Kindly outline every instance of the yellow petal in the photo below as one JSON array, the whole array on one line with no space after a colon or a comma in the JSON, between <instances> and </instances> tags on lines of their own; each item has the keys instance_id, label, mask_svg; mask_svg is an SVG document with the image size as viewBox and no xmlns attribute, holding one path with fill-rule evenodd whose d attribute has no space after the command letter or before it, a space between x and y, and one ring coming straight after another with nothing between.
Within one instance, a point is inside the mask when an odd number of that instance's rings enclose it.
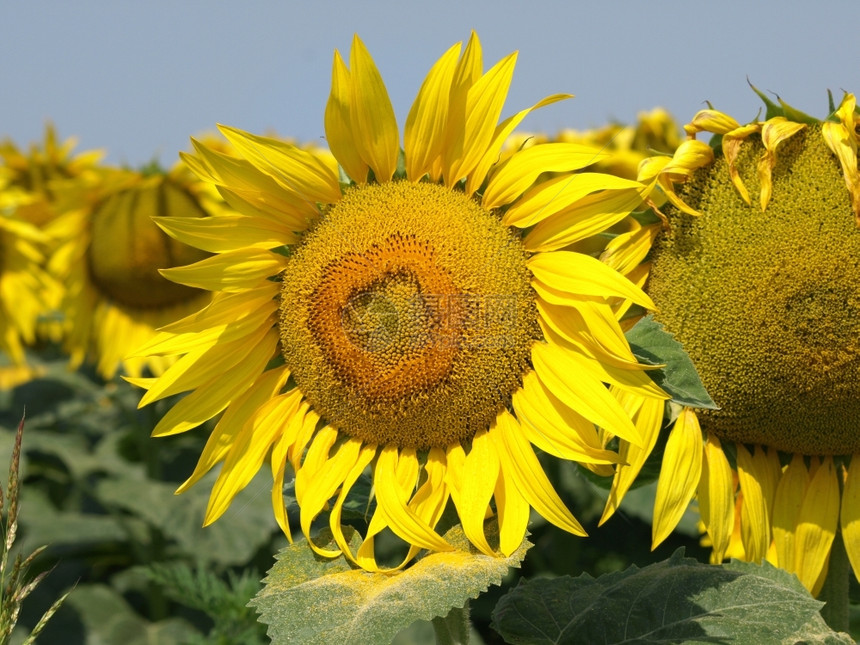
<instances>
[{"instance_id":1,"label":"yellow petal","mask_svg":"<svg viewBox=\"0 0 860 645\"><path fill-rule=\"evenodd\" d=\"M502 469L494 493L497 508L500 538L500 551L507 557L519 547L525 536L530 514L530 506L527 500L519 491L511 474Z\"/></svg>"},{"instance_id":2,"label":"yellow petal","mask_svg":"<svg viewBox=\"0 0 860 645\"><path fill-rule=\"evenodd\" d=\"M498 163L500 153L505 142L510 135L528 114L532 111L562 100L574 97L568 94L554 94L543 99L529 108L521 111L503 121L495 130L492 141L483 156L469 176L466 185L466 194L472 195L480 188L493 165Z\"/></svg>"},{"instance_id":3,"label":"yellow petal","mask_svg":"<svg viewBox=\"0 0 860 645\"><path fill-rule=\"evenodd\" d=\"M795 535L798 517L806 489L809 483L809 475L802 455L795 454L790 462L781 475L775 494L772 530L778 566L794 574L797 570L794 556L795 550Z\"/></svg>"},{"instance_id":4,"label":"yellow petal","mask_svg":"<svg viewBox=\"0 0 860 645\"><path fill-rule=\"evenodd\" d=\"M798 577L807 589L812 591L826 568L831 546L834 539L839 517L840 498L839 483L832 457L827 457L811 479L798 515L797 529L795 535L795 560Z\"/></svg>"},{"instance_id":5,"label":"yellow petal","mask_svg":"<svg viewBox=\"0 0 860 645\"><path fill-rule=\"evenodd\" d=\"M852 457L850 466L847 468L842 495L840 521L843 540L855 577L860 579L860 458Z\"/></svg>"},{"instance_id":6,"label":"yellow petal","mask_svg":"<svg viewBox=\"0 0 860 645\"><path fill-rule=\"evenodd\" d=\"M538 145L518 151L492 173L482 200L482 206L489 210L511 203L532 186L539 175L548 172L567 172L577 170L608 158L610 154L595 146L571 143L549 143Z\"/></svg>"},{"instance_id":7,"label":"yellow petal","mask_svg":"<svg viewBox=\"0 0 860 645\"><path fill-rule=\"evenodd\" d=\"M517 56L516 51L500 61L482 76L469 88L466 99L464 129L462 147L455 156L447 158L447 168L445 174L446 185L452 186L470 173L483 157L492 141L494 133L512 78Z\"/></svg>"},{"instance_id":8,"label":"yellow petal","mask_svg":"<svg viewBox=\"0 0 860 645\"><path fill-rule=\"evenodd\" d=\"M363 160L368 164L373 171L377 181L382 182L390 180L396 169L399 150L399 133L393 108L380 73L362 41L355 34L350 54L352 89L350 107L350 119L356 144Z\"/></svg>"},{"instance_id":9,"label":"yellow petal","mask_svg":"<svg viewBox=\"0 0 860 645\"><path fill-rule=\"evenodd\" d=\"M741 533L747 559L752 562L760 562L766 557L771 541L771 527L772 509L779 472L779 466L776 451L767 452L762 446L756 446L752 455L743 445L737 445L737 469L740 487L743 497L743 503L741 517Z\"/></svg>"},{"instance_id":10,"label":"yellow petal","mask_svg":"<svg viewBox=\"0 0 860 645\"><path fill-rule=\"evenodd\" d=\"M481 551L487 555L493 556L494 552L487 542L483 528L484 518L495 488L499 470L499 460L493 442L487 430L481 430L473 437L471 449L467 455L463 466L462 487L460 491L458 511L464 532L471 542Z\"/></svg>"},{"instance_id":11,"label":"yellow petal","mask_svg":"<svg viewBox=\"0 0 860 645\"><path fill-rule=\"evenodd\" d=\"M214 253L250 248L273 248L286 244L293 244L299 238L287 227L268 218L221 214L216 217L199 218L183 217L152 217L153 221L170 236L186 244Z\"/></svg>"},{"instance_id":12,"label":"yellow petal","mask_svg":"<svg viewBox=\"0 0 860 645\"><path fill-rule=\"evenodd\" d=\"M184 355L149 385L148 390L139 403L139 408L171 395L194 389L207 382L212 374L227 374L240 362L245 360L245 350L250 346L254 346L263 340L269 329L262 325L256 332L245 337L229 342L217 343L209 348L199 349Z\"/></svg>"},{"instance_id":13,"label":"yellow petal","mask_svg":"<svg viewBox=\"0 0 860 645\"><path fill-rule=\"evenodd\" d=\"M245 358L231 373L229 379L218 374L173 406L159 422L151 433L154 438L180 433L196 427L221 412L234 399L247 390L265 369L268 362L276 355L279 340L277 330L271 328L262 342L248 349Z\"/></svg>"},{"instance_id":14,"label":"yellow petal","mask_svg":"<svg viewBox=\"0 0 860 645\"><path fill-rule=\"evenodd\" d=\"M698 111L690 123L683 127L688 134L692 134L702 131L706 131L718 134L725 134L740 127L739 123L729 115L713 109L707 109Z\"/></svg>"},{"instance_id":15,"label":"yellow petal","mask_svg":"<svg viewBox=\"0 0 860 645\"><path fill-rule=\"evenodd\" d=\"M255 287L280 274L286 266L288 258L264 249L242 249L237 251L231 251L215 255L186 266L159 270L162 276L170 280L189 286L211 291L242 292Z\"/></svg>"},{"instance_id":16,"label":"yellow petal","mask_svg":"<svg viewBox=\"0 0 860 645\"><path fill-rule=\"evenodd\" d=\"M694 495L701 479L703 452L703 439L698 420L693 409L684 408L676 421L667 441L657 486L652 527L652 550L658 546L675 528L683 515Z\"/></svg>"},{"instance_id":17,"label":"yellow petal","mask_svg":"<svg viewBox=\"0 0 860 645\"><path fill-rule=\"evenodd\" d=\"M605 190L639 189L643 186L638 182L601 173L584 172L562 175L540 183L530 189L505 212L502 221L504 225L526 228L534 225L552 215L564 214L569 208L577 206L577 202L592 193Z\"/></svg>"},{"instance_id":18,"label":"yellow petal","mask_svg":"<svg viewBox=\"0 0 860 645\"><path fill-rule=\"evenodd\" d=\"M698 489L698 498L701 517L712 543L714 562L722 562L729 545L734 527L734 486L732 469L723 451L719 439L710 433L704 445L704 456L702 474Z\"/></svg>"},{"instance_id":19,"label":"yellow petal","mask_svg":"<svg viewBox=\"0 0 860 645\"><path fill-rule=\"evenodd\" d=\"M374 473L374 479L378 508L382 510L387 518L388 524L392 531L410 544L423 548L439 551L449 551L453 548L424 522L422 522L408 506L405 500L414 490L415 478L403 478L396 475L398 470L403 471L401 462L406 462L417 470L417 460L413 450L398 449L394 444L383 447L379 455Z\"/></svg>"},{"instance_id":20,"label":"yellow petal","mask_svg":"<svg viewBox=\"0 0 860 645\"><path fill-rule=\"evenodd\" d=\"M647 309L656 310L655 305L647 295L623 276L593 257L570 251L550 251L536 254L527 260L527 264L537 280L548 286L575 296L594 296L606 298L616 297L627 298Z\"/></svg>"},{"instance_id":21,"label":"yellow petal","mask_svg":"<svg viewBox=\"0 0 860 645\"><path fill-rule=\"evenodd\" d=\"M662 423L664 403L656 399L644 398L628 393L621 393L619 400L626 411L633 416L634 424L643 440L641 447L624 440L619 441L619 465L616 470L603 513L599 523L600 526L613 515L620 505L624 497L638 476L647 459L656 444Z\"/></svg>"},{"instance_id":22,"label":"yellow petal","mask_svg":"<svg viewBox=\"0 0 860 645\"><path fill-rule=\"evenodd\" d=\"M426 77L407 117L404 134L404 152L407 177L412 181L417 181L431 171L433 163L442 153L445 141L451 86L462 44L458 43L450 48L434 65Z\"/></svg>"},{"instance_id":23,"label":"yellow petal","mask_svg":"<svg viewBox=\"0 0 860 645\"><path fill-rule=\"evenodd\" d=\"M556 399L552 402L553 395L546 390L534 372L530 372L524 377L523 387L514 393L512 403L518 418L521 422L521 429L528 440L540 449L559 458L586 463L615 463L619 460L615 452L603 449L593 425Z\"/></svg>"},{"instance_id":24,"label":"yellow petal","mask_svg":"<svg viewBox=\"0 0 860 645\"><path fill-rule=\"evenodd\" d=\"M361 447L361 441L350 437L338 447L336 453L328 458L313 475L313 480L300 504L300 521L303 533L307 538L312 550L324 557L337 557L341 553L340 549L336 550L323 549L315 545L311 538L310 531L312 522L335 493L343 484L357 462Z\"/></svg>"},{"instance_id":25,"label":"yellow petal","mask_svg":"<svg viewBox=\"0 0 860 645\"><path fill-rule=\"evenodd\" d=\"M350 107L352 92L352 84L349 70L337 50L334 52L331 91L326 107L324 121L327 142L331 151L350 178L358 184L366 184L369 166L362 158L355 140L350 117Z\"/></svg>"},{"instance_id":26,"label":"yellow petal","mask_svg":"<svg viewBox=\"0 0 860 645\"><path fill-rule=\"evenodd\" d=\"M329 525L338 546L346 557L352 562L358 564L356 557L351 551L343 533L343 527L341 521L343 505L347 495L359 477L370 464L376 454L376 445L364 445L361 450L352 468L345 478L341 490L329 516ZM376 571L375 560L371 558L373 563L369 570Z\"/></svg>"},{"instance_id":27,"label":"yellow petal","mask_svg":"<svg viewBox=\"0 0 860 645\"><path fill-rule=\"evenodd\" d=\"M212 490L205 515L204 526L208 525L215 521L225 512L236 495L247 486L259 470L269 450L275 442L284 422L289 420L298 408L302 395L298 389L294 389L289 392L271 399L259 407L246 421L238 434L233 441L221 470Z\"/></svg>"},{"instance_id":28,"label":"yellow petal","mask_svg":"<svg viewBox=\"0 0 860 645\"><path fill-rule=\"evenodd\" d=\"M321 203L325 204L337 202L341 195L338 179L324 162L313 154L281 140L255 135L236 128L220 125L219 129L242 156L269 175L279 184L288 190L294 192L309 204Z\"/></svg>"},{"instance_id":29,"label":"yellow petal","mask_svg":"<svg viewBox=\"0 0 860 645\"><path fill-rule=\"evenodd\" d=\"M285 369L273 369L262 374L253 385L232 403L218 422L209 437L191 476L176 490L176 494L181 494L202 478L213 467L224 459L248 418L261 406L281 389L289 376L289 371Z\"/></svg>"},{"instance_id":30,"label":"yellow petal","mask_svg":"<svg viewBox=\"0 0 860 645\"><path fill-rule=\"evenodd\" d=\"M776 117L768 120L762 127L761 136L765 151L758 164L758 176L761 188L760 197L761 209L765 210L769 202L772 192L772 172L776 162L776 151L779 144L786 139L792 136L801 130L806 128L805 124L792 122L782 117Z\"/></svg>"},{"instance_id":31,"label":"yellow petal","mask_svg":"<svg viewBox=\"0 0 860 645\"><path fill-rule=\"evenodd\" d=\"M160 355L170 355L188 352L218 342L226 342L252 333L272 314L277 310L277 304L272 299L277 296L279 289L277 283L270 283L243 293L216 294L208 305L199 311L169 325L164 326L151 340L133 352L129 356Z\"/></svg>"},{"instance_id":32,"label":"yellow petal","mask_svg":"<svg viewBox=\"0 0 860 645\"><path fill-rule=\"evenodd\" d=\"M585 531L563 503L544 472L542 467L528 441L524 438L515 418L506 411L502 411L489 431L497 448L502 470L509 475L515 487L535 510L553 524L575 535L586 536Z\"/></svg>"},{"instance_id":33,"label":"yellow petal","mask_svg":"<svg viewBox=\"0 0 860 645\"><path fill-rule=\"evenodd\" d=\"M632 443L642 446L642 439L630 419L617 401L600 381L583 373L583 367L575 354L552 344L536 343L532 349L532 360L534 368L542 383L564 404L593 423ZM571 375L577 375L577 379L571 379Z\"/></svg>"}]
</instances>

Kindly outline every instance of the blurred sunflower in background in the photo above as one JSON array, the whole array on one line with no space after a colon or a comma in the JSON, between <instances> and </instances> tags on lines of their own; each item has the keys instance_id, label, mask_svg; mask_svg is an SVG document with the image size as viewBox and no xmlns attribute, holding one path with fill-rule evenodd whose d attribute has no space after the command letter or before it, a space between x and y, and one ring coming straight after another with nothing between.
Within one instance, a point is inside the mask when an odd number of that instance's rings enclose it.
<instances>
[{"instance_id":1,"label":"blurred sunflower in background","mask_svg":"<svg viewBox=\"0 0 860 645\"><path fill-rule=\"evenodd\" d=\"M152 218L168 216L179 220L204 218L227 209L226 205L209 185L197 180L183 164L166 172L154 167L139 171L103 167L94 179L65 184L57 199L60 213L52 226L61 243L51 257L48 268L66 287L59 307L63 322L63 345L73 369L90 359L102 377L109 380L120 370L125 374L138 377L147 369L154 374L161 374L172 361L161 358L128 358L126 354L153 336L157 328L204 306L209 302L210 294L203 290L176 284L162 277L159 270L200 260L210 254L172 239L156 226Z\"/></svg>"},{"instance_id":2,"label":"blurred sunflower in background","mask_svg":"<svg viewBox=\"0 0 860 645\"><path fill-rule=\"evenodd\" d=\"M34 226L17 218L5 209L0 209L0 351L7 356L13 367L5 364L0 370L0 386L6 388L30 377L25 364L25 346L35 343L37 319L43 314L48 304L46 300L58 287L41 268L45 256L43 250L46 240L45 235Z\"/></svg>"},{"instance_id":3,"label":"blurred sunflower in background","mask_svg":"<svg viewBox=\"0 0 860 645\"><path fill-rule=\"evenodd\" d=\"M757 563L765 559L795 574L814 595L821 591L831 558L846 558L860 578L860 433L856 428L860 410L860 189L857 164L858 116L854 96L848 93L824 122L767 99L767 119L744 125L713 108L699 112L685 129L689 136L672 157L654 157L642 163L639 180L656 180L668 199L648 267L650 276L646 290L659 308L654 317L685 346L718 410L673 410L674 422L662 457L653 524L654 547L670 534L695 496L717 563L728 553ZM617 471L603 521L613 513L657 441L660 426L653 426L643 448L621 439L619 452L623 460ZM615 250L633 261L644 256L619 243ZM699 132L713 133L712 147L694 139Z\"/></svg>"},{"instance_id":4,"label":"blurred sunflower in background","mask_svg":"<svg viewBox=\"0 0 860 645\"><path fill-rule=\"evenodd\" d=\"M242 214L197 219L157 218L171 236L215 255L190 266L161 272L179 283L214 292L210 306L167 327L137 352L145 359L182 356L160 379L129 379L147 389L141 406L179 392L191 392L167 413L152 433L160 437L189 430L223 412L184 491L221 462L204 522L213 523L268 458L273 474L272 502L279 525L290 535L282 491L288 464L293 466L301 529L319 554L346 557L368 570L377 570L374 538L387 528L411 546L400 567L422 549L445 551L453 548L434 530L450 498L469 539L484 553L495 553L482 528L486 516L498 514L501 553L510 554L521 544L532 507L554 524L574 534L585 534L546 476L533 448L600 470L619 459L600 442L597 426L642 447L640 424L661 413L666 396L634 357L610 307L620 299L653 308L642 291L594 257L564 249L624 219L651 188L636 180L580 170L609 156L596 145L550 142L523 149L499 161L505 140L531 110L570 97L556 94L498 123L516 62L515 52L484 72L480 42L474 33L465 47L453 45L430 70L407 117L402 141L384 83L364 44L355 37L348 66L335 51L331 92L325 113L326 139L342 170L341 179L315 155L270 138L221 127L237 156L227 155L199 142L184 161ZM351 553L340 522L346 498L366 468L371 470L376 504L361 548ZM330 503L329 524L340 549L326 551L312 542L311 524Z\"/></svg>"},{"instance_id":5,"label":"blurred sunflower in background","mask_svg":"<svg viewBox=\"0 0 860 645\"><path fill-rule=\"evenodd\" d=\"M27 346L45 340L59 342L62 332L61 325L50 313L58 309L63 290L61 284L50 279L44 272L48 259L60 240L54 228L58 213L56 199L57 188L65 183L86 180L96 175L101 151L90 151L73 155L76 140L72 137L61 143L53 125L47 124L43 143L31 145L25 152L9 139L0 142L0 211L18 221L18 261L11 260L14 254L11 249L6 252L9 262L6 279L10 284L14 280L19 290L38 294L33 298L21 297L22 305L8 315L18 319L18 329L25 330L21 338ZM23 355L16 350L14 360L19 366L23 366ZM20 260L26 256L31 264L25 269ZM23 378L27 367L17 373ZM10 294L12 287L6 286L5 292Z\"/></svg>"}]
</instances>

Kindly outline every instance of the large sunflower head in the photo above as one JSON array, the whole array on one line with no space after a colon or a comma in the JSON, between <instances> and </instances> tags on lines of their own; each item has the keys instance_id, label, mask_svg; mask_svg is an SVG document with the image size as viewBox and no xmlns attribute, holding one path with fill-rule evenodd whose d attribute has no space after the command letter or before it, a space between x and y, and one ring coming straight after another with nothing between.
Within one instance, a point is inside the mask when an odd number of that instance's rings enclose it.
<instances>
[{"instance_id":1,"label":"large sunflower head","mask_svg":"<svg viewBox=\"0 0 860 645\"><path fill-rule=\"evenodd\" d=\"M534 146L498 162L505 139L531 110L568 97L554 95L498 123L517 55L511 54L484 72L479 41L474 34L465 48L455 44L431 68L408 115L402 138L381 76L360 39L354 39L348 64L335 52L331 92L325 112L326 138L342 170L341 179L315 155L277 140L222 127L237 156L230 156L199 143L185 161L202 178L212 183L242 215L187 221L159 221L172 236L216 255L191 266L162 272L174 280L215 292L211 306L168 327L140 351L145 356L183 356L159 381L138 381L148 390L141 405L174 393L190 391L156 426L157 437L185 431L222 412L196 469L181 491L222 461L205 522L215 521L266 459L272 463L274 514L289 536L282 491L288 464L294 469L301 528L319 553L345 556L366 569L375 570L374 537L387 528L411 545L404 564L420 549L452 549L434 529L450 499L470 540L485 553L494 553L482 529L487 514L498 514L501 552L509 555L522 542L531 506L555 524L577 535L584 531L551 486L532 447L600 469L618 460L616 454L605 449L596 426L640 444L639 410L661 408L664 396L633 357L611 307L626 299L651 308L651 301L636 287L595 258L565 248L619 221L641 202L647 185L598 173L571 174L606 156L596 146L560 143ZM372 472L376 505L362 547L353 554L343 537L341 520L345 499L366 468ZM326 506L339 550L324 550L313 544L310 526ZM628 405L631 392L649 401L635 408Z\"/></svg>"},{"instance_id":2,"label":"large sunflower head","mask_svg":"<svg viewBox=\"0 0 860 645\"><path fill-rule=\"evenodd\" d=\"M860 467L860 433L856 422L860 415L860 187L857 165L858 115L853 95L848 94L824 123L769 100L767 119L744 125L713 109L702 110L685 128L690 137L672 158L656 158L643 164L640 179L651 179L666 189L665 223L655 245L647 290L660 310L655 317L685 346L718 410L683 410L669 437L658 486L654 525L655 545L672 530L695 492L717 561L724 556L737 520L746 558L757 562L766 557L797 576L813 592L821 588L833 539L840 529L855 573L860 573ZM703 131L715 134L713 155L694 137ZM615 481L631 477L621 467Z\"/></svg>"},{"instance_id":3,"label":"large sunflower head","mask_svg":"<svg viewBox=\"0 0 860 645\"><path fill-rule=\"evenodd\" d=\"M179 242L168 236L154 223L153 218L170 218L182 221L199 219L223 211L227 207L210 185L198 180L181 164L167 172L154 167L141 171L102 168L96 179L64 184L59 201L62 212L53 226L62 243L50 260L49 268L67 287L60 307L64 326L64 344L74 367L91 358L102 378L111 379L118 369L131 376L140 376L145 369L160 375L172 359L125 357L130 351L152 337L156 328L198 309L209 302L210 294L204 290L177 284L161 276L159 270L203 259L208 253Z\"/></svg>"}]
</instances>

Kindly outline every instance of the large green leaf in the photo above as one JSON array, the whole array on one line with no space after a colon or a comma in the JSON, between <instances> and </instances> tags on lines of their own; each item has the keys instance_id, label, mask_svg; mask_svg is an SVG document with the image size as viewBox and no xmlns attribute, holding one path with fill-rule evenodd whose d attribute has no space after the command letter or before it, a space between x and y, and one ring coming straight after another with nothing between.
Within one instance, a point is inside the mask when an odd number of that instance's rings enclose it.
<instances>
[{"instance_id":1,"label":"large green leaf","mask_svg":"<svg viewBox=\"0 0 860 645\"><path fill-rule=\"evenodd\" d=\"M388 645L398 632L416 621L447 615L452 607L460 607L493 584L500 584L510 567L518 567L531 544L526 541L508 558L487 556L476 551L457 525L444 536L457 550L450 552L429 554L399 574L370 573L352 568L343 557L330 560L318 557L303 540L282 550L264 582L266 586L251 603L260 611L262 621L270 626L268 633L275 645L289 644L316 645L339 643L354 645ZM359 535L347 527L345 534L354 552L360 545ZM328 548L336 548L329 534L317 540ZM487 526L488 539L492 539L493 527Z\"/></svg>"},{"instance_id":2,"label":"large green leaf","mask_svg":"<svg viewBox=\"0 0 860 645\"><path fill-rule=\"evenodd\" d=\"M122 509L145 520L176 541L183 552L192 555L193 559L237 566L248 561L259 548L270 540L277 526L271 508L269 489L271 485L264 474L256 476L246 488L238 494L225 514L210 526L202 526L215 473L211 473L180 496L173 494L177 485L148 480L143 482L132 479L103 479L96 488L99 500L110 507Z\"/></svg>"},{"instance_id":3,"label":"large green leaf","mask_svg":"<svg viewBox=\"0 0 860 645\"><path fill-rule=\"evenodd\" d=\"M657 370L650 370L649 374L655 382L669 394L674 402L689 407L714 409L718 407L705 390L693 363L680 343L655 320L652 315L647 315L625 334L634 354L642 363L665 366Z\"/></svg>"},{"instance_id":4,"label":"large green leaf","mask_svg":"<svg viewBox=\"0 0 860 645\"><path fill-rule=\"evenodd\" d=\"M819 638L819 642L848 643L816 619L822 604L811 597L795 576L766 563L762 566L735 561L723 566L706 565L683 556L683 550L677 550L670 559L640 569L634 566L623 572L608 574L595 579L587 575L537 580L523 583L502 598L493 613L493 626L510 644L517 645L599 643L606 645L625 643L754 643L758 645L794 643L806 638Z\"/></svg>"},{"instance_id":5,"label":"large green leaf","mask_svg":"<svg viewBox=\"0 0 860 645\"><path fill-rule=\"evenodd\" d=\"M151 622L138 615L120 595L106 585L81 585L73 589L67 600L67 605L76 611L86 630L86 645L180 645L197 636L198 632L187 622L179 618L169 618L163 621Z\"/></svg>"}]
</instances>

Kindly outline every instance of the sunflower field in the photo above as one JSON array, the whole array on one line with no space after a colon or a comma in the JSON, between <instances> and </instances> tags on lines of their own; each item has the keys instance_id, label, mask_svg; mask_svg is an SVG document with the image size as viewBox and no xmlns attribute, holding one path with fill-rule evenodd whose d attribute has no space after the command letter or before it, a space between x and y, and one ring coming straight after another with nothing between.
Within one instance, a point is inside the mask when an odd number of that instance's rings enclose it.
<instances>
[{"instance_id":1,"label":"sunflower field","mask_svg":"<svg viewBox=\"0 0 860 645\"><path fill-rule=\"evenodd\" d=\"M680 125L663 108L640 114L637 122L548 134L523 131L525 116L572 96L551 94L509 115L504 109L518 54L488 62L475 32L443 53L426 74L404 123L398 123L382 75L358 35L345 55L334 53L322 142L313 144L224 125L192 140L171 166L111 167L100 151L80 152L50 124L41 142L0 142L0 457L9 461L9 477L1 492L0 644L301 644L852 643L860 633L860 356L860 115L854 94L830 95L826 113L814 118L757 89L760 116L745 124L709 105Z\"/></svg>"}]
</instances>

